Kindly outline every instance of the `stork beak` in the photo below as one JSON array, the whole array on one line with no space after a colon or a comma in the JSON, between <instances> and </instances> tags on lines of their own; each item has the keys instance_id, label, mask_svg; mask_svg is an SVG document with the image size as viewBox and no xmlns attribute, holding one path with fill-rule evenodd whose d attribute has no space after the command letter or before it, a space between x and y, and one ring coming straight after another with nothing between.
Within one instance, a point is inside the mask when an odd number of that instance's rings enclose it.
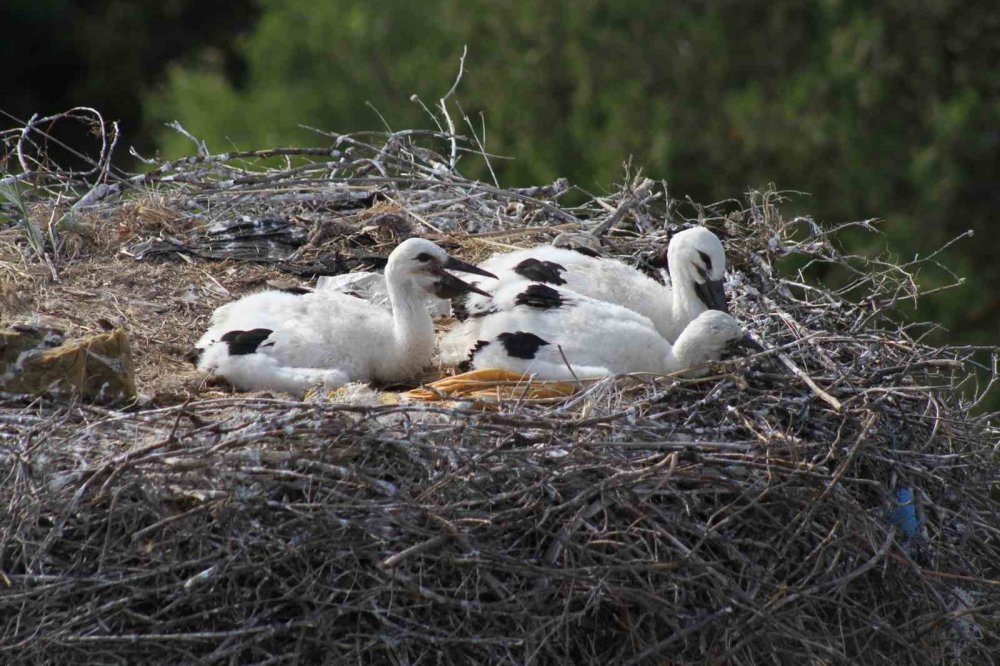
<instances>
[{"instance_id":1,"label":"stork beak","mask_svg":"<svg viewBox=\"0 0 1000 666\"><path fill-rule=\"evenodd\" d=\"M452 270L475 274L496 279L498 279L496 275L450 256L449 256L447 261L443 264L442 268Z\"/></svg>"},{"instance_id":2,"label":"stork beak","mask_svg":"<svg viewBox=\"0 0 1000 666\"><path fill-rule=\"evenodd\" d=\"M481 275L492 278L497 279L497 276L475 266L449 256L445 263L431 270L438 278L433 284L433 291L436 297L446 300L450 300L464 293L473 292L491 298L491 294L448 273L446 269Z\"/></svg>"},{"instance_id":3,"label":"stork beak","mask_svg":"<svg viewBox=\"0 0 1000 666\"><path fill-rule=\"evenodd\" d=\"M766 351L763 346L754 340L750 335L745 333L742 338L732 341L729 346L731 351L735 352L736 350L741 349L750 350L757 353Z\"/></svg>"},{"instance_id":4,"label":"stork beak","mask_svg":"<svg viewBox=\"0 0 1000 666\"><path fill-rule=\"evenodd\" d=\"M729 310L722 280L707 280L702 283L695 283L694 287L697 295L702 302L711 310L718 310L728 314Z\"/></svg>"},{"instance_id":5,"label":"stork beak","mask_svg":"<svg viewBox=\"0 0 1000 666\"><path fill-rule=\"evenodd\" d=\"M491 294L480 289L473 284L470 284L442 270L439 274L438 278L433 284L433 293L438 298L446 300L450 300L466 292L473 292L491 298Z\"/></svg>"}]
</instances>

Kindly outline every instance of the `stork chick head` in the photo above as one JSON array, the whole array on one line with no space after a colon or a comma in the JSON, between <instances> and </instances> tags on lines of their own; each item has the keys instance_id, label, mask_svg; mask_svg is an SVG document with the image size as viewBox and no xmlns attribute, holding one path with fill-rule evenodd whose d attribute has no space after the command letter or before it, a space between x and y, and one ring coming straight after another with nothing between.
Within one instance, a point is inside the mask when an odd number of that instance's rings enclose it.
<instances>
[{"instance_id":1,"label":"stork chick head","mask_svg":"<svg viewBox=\"0 0 1000 666\"><path fill-rule=\"evenodd\" d=\"M421 289L438 297L447 299L462 293L471 291L487 296L489 294L447 272L446 269L481 275L496 279L495 275L479 268L450 256L441 248L429 240L418 238L411 238L398 245L389 256L386 271L386 276L393 275L412 282Z\"/></svg>"},{"instance_id":2,"label":"stork chick head","mask_svg":"<svg viewBox=\"0 0 1000 666\"><path fill-rule=\"evenodd\" d=\"M709 310L702 313L687 326L677 342L675 347L683 356L686 363L692 366L698 366L711 361L717 361L736 353L739 348L750 348L759 350L760 348L745 332L739 323L732 316L720 311Z\"/></svg>"},{"instance_id":3,"label":"stork chick head","mask_svg":"<svg viewBox=\"0 0 1000 666\"><path fill-rule=\"evenodd\" d=\"M668 265L672 271L678 271L686 274L693 283L696 294L708 309L729 313L728 305L723 287L726 265L725 251L720 240L714 233L703 227L694 227L678 233L671 240L668 250Z\"/></svg>"}]
</instances>

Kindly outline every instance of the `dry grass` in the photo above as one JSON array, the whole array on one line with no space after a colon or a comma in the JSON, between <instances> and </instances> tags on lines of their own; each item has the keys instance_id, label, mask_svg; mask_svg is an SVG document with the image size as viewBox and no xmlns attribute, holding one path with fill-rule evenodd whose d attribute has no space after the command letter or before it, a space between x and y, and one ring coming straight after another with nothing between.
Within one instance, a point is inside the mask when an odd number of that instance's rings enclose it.
<instances>
[{"instance_id":1,"label":"dry grass","mask_svg":"<svg viewBox=\"0 0 1000 666\"><path fill-rule=\"evenodd\" d=\"M705 207L668 199L662 186L632 176L615 192L573 208L560 206L558 193L507 191L465 179L448 166L452 138L413 132L337 138L329 148L195 158L131 179L129 187L97 168L104 190L87 196L95 181L35 166L34 205L83 199L93 234L71 253L52 245L39 257L13 227L0 231L3 322L34 316L79 332L123 325L133 338L140 388L151 400L123 409L0 395L0 526L0 656L13 663L291 663L295 662L876 664L993 663L1000 627L1000 532L995 494L997 431L987 416L974 416L977 350L926 347L917 327L900 326L885 316L900 299L917 297L916 264L901 265L842 253L834 231L783 218L775 192ZM510 403L494 412L418 403L378 406L227 392L210 386L186 369L183 355L216 305L268 282L352 268L414 233L439 239L473 261L499 248L552 240L558 233L596 230L606 252L640 263L659 262L671 234L683 223L705 223L723 237L731 264L733 309L770 351L725 365L700 380L639 376L597 382L567 401ZM221 245L210 229L243 216L285 220L285 242ZM908 539L886 519L897 490L914 488L922 529ZM778 268L788 257L824 270L835 291ZM247 162L279 152L301 159L284 167L250 171ZM245 260L219 262L201 258L229 247Z\"/></svg>"}]
</instances>

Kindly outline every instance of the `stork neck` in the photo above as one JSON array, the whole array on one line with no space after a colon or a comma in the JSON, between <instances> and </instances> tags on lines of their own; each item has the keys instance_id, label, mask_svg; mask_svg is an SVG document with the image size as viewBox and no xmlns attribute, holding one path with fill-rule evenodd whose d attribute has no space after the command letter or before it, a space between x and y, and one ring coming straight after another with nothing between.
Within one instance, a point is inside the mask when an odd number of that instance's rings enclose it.
<instances>
[{"instance_id":1,"label":"stork neck","mask_svg":"<svg viewBox=\"0 0 1000 666\"><path fill-rule=\"evenodd\" d=\"M389 299L393 314L395 347L389 354L406 359L427 357L432 353L434 342L433 323L425 305L425 294L414 281L400 274L390 262L386 270L386 282Z\"/></svg>"},{"instance_id":2,"label":"stork neck","mask_svg":"<svg viewBox=\"0 0 1000 666\"><path fill-rule=\"evenodd\" d=\"M666 356L667 372L683 370L703 365L714 358L718 358L714 353L715 347L708 337L708 330L696 323L687 326L674 343Z\"/></svg>"},{"instance_id":3,"label":"stork neck","mask_svg":"<svg viewBox=\"0 0 1000 666\"><path fill-rule=\"evenodd\" d=\"M689 321L707 309L703 302L699 299L694 289L695 277L687 262L682 261L671 255L668 263L672 286L671 308L674 321Z\"/></svg>"}]
</instances>

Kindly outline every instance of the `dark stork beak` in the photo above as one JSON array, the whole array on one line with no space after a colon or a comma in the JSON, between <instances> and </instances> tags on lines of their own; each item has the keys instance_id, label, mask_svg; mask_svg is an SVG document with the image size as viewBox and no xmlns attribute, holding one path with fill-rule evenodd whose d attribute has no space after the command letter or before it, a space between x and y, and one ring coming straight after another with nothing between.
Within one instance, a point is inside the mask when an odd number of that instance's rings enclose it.
<instances>
[{"instance_id":1,"label":"dark stork beak","mask_svg":"<svg viewBox=\"0 0 1000 666\"><path fill-rule=\"evenodd\" d=\"M481 275L492 278L497 279L495 275L472 265L450 256L447 261L434 272L438 277L434 284L434 293L436 297L446 300L450 300L464 293L473 292L491 298L491 294L480 289L473 284L468 283L448 273L446 269Z\"/></svg>"},{"instance_id":2,"label":"dark stork beak","mask_svg":"<svg viewBox=\"0 0 1000 666\"><path fill-rule=\"evenodd\" d=\"M473 292L484 296L491 297L491 294L480 289L473 284L468 283L442 270L438 274L438 278L433 284L433 293L438 298L446 300L451 300L464 293Z\"/></svg>"},{"instance_id":3,"label":"dark stork beak","mask_svg":"<svg viewBox=\"0 0 1000 666\"><path fill-rule=\"evenodd\" d=\"M753 339L750 335L745 333L742 338L732 341L727 345L726 356L732 356L742 351L748 350L757 353L767 351L760 344Z\"/></svg>"},{"instance_id":4,"label":"dark stork beak","mask_svg":"<svg viewBox=\"0 0 1000 666\"><path fill-rule=\"evenodd\" d=\"M699 298L709 309L722 311L728 314L729 310L722 280L706 280L700 284L696 282L694 286L696 293Z\"/></svg>"},{"instance_id":5,"label":"dark stork beak","mask_svg":"<svg viewBox=\"0 0 1000 666\"><path fill-rule=\"evenodd\" d=\"M452 270L475 274L496 279L498 279L496 275L450 256L449 256L447 261L442 266L443 269Z\"/></svg>"}]
</instances>

